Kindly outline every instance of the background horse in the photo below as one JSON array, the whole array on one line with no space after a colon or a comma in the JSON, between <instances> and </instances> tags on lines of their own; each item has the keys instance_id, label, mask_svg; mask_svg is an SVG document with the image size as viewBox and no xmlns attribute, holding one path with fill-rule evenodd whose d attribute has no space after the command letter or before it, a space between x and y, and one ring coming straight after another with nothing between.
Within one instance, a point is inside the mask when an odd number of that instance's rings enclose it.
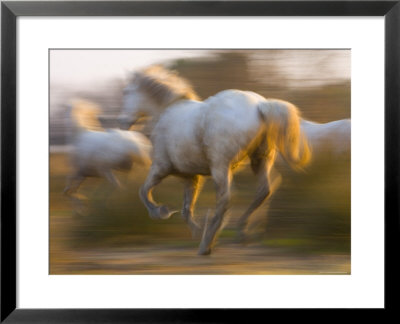
<instances>
[{"instance_id":1,"label":"background horse","mask_svg":"<svg viewBox=\"0 0 400 324\"><path fill-rule=\"evenodd\" d=\"M306 135L313 148L313 152L327 151L337 156L348 154L350 154L351 144L351 119L345 119L324 123L318 123L302 119L301 124L301 128ZM313 159L318 159L318 153L313 154Z\"/></svg>"},{"instance_id":2,"label":"background horse","mask_svg":"<svg viewBox=\"0 0 400 324\"><path fill-rule=\"evenodd\" d=\"M147 178L140 190L140 197L152 218L159 219L169 218L172 214L167 207L157 205L152 198L152 189L166 177L171 174L177 175L185 179L185 186L183 216L193 232L197 232L199 228L193 218L193 210L202 182L202 176L211 176L215 183L217 194L215 215L205 227L198 254L209 254L217 234L222 226L224 215L228 208L232 174L233 169L246 157L250 158L252 170L258 176L259 186L255 199L242 217L247 218L263 203L270 193L270 185L269 174L278 151L293 168L300 169L309 161L310 153L307 141L300 128L300 119L298 109L291 103L279 100L267 99L253 92L234 90L225 90L201 102L188 83L177 75L157 66L136 73L133 80L124 90L123 110L119 118L122 125L128 127L142 116L152 116L158 119L152 132L153 154L153 162Z\"/></svg>"},{"instance_id":3,"label":"background horse","mask_svg":"<svg viewBox=\"0 0 400 324\"><path fill-rule=\"evenodd\" d=\"M82 100L77 100L72 103L69 111L72 123L72 138L73 150L70 157L73 172L68 178L64 193L74 201L79 202L80 195L76 192L86 177L102 177L106 179L115 187L120 188L120 183L113 173L113 170L129 171L134 162L145 165L150 165L150 161L151 142L143 135L139 132L115 129L103 130L97 118L100 109L97 105L91 102Z\"/></svg>"},{"instance_id":4,"label":"background horse","mask_svg":"<svg viewBox=\"0 0 400 324\"><path fill-rule=\"evenodd\" d=\"M313 122L302 118L301 123L301 128L306 136L312 151L312 156L303 176L305 181L310 180L313 176L314 169L322 168L328 168L329 172L332 172L332 166L336 163L340 165L341 173L344 172L342 162L347 166L350 159L351 151L351 119L345 119L324 123ZM275 166L273 184L270 188L270 195L277 191L282 183L282 179L286 179L294 177L285 165L284 160L278 157ZM237 240L242 241L246 241L252 233L257 231L256 226L263 221L250 221L248 217L242 216L238 221L238 226L241 230L238 234ZM320 181L327 181L323 177Z\"/></svg>"}]
</instances>

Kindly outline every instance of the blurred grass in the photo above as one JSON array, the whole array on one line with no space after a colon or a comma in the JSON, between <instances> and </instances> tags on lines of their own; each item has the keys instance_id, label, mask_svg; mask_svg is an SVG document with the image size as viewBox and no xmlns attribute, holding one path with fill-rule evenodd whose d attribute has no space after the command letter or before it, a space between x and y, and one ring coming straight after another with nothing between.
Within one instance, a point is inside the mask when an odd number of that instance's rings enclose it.
<instances>
[{"instance_id":1,"label":"blurred grass","mask_svg":"<svg viewBox=\"0 0 400 324\"><path fill-rule=\"evenodd\" d=\"M197 246L198 242L192 239L190 233L179 212L167 221L150 219L138 196L139 187L143 183L147 170L135 168L127 179L119 175L126 187L120 191L112 190L106 181L99 179L88 179L78 191L87 197L87 215L76 215L70 202L62 193L68 169L67 158L62 154L52 154L50 160L50 207L51 247L64 245L72 249L107 246L142 245L160 244L182 246ZM334 167L325 165L304 174L296 174L281 165L280 171L283 175L282 185L272 198L267 212L262 207L255 217L261 222L257 231L262 233L262 238L256 243L271 247L280 247L293 252L312 253L350 253L350 193L349 172L344 165L339 166L337 160ZM233 241L236 234L236 220L250 203L256 189L256 180L247 167L235 175L234 180L229 222L220 236L220 241L226 240ZM173 209L180 211L183 197L183 186L179 178L169 177L153 192L157 201L166 203ZM208 209L214 210L215 200L215 193L212 181L207 181L200 196L195 213L201 220L206 214Z\"/></svg>"}]
</instances>

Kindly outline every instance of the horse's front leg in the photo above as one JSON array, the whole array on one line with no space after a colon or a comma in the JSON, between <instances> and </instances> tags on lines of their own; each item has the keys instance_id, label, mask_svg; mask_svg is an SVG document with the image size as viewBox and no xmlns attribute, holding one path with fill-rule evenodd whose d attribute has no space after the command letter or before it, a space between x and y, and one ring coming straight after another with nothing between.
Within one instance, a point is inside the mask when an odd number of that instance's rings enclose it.
<instances>
[{"instance_id":1,"label":"horse's front leg","mask_svg":"<svg viewBox=\"0 0 400 324\"><path fill-rule=\"evenodd\" d=\"M215 214L211 221L207 225L207 221L204 229L204 233L200 245L198 253L200 255L205 255L210 254L218 233L221 230L224 216L228 208L229 201L230 197L231 173L230 168L224 169L213 169L211 173L216 186L216 209Z\"/></svg>"},{"instance_id":2,"label":"horse's front leg","mask_svg":"<svg viewBox=\"0 0 400 324\"><path fill-rule=\"evenodd\" d=\"M193 237L196 237L200 235L200 227L194 219L193 215L194 207L203 184L204 180L202 176L197 175L193 177L185 179L184 196L184 200L182 212L182 215L184 219L189 226Z\"/></svg>"},{"instance_id":3,"label":"horse's front leg","mask_svg":"<svg viewBox=\"0 0 400 324\"><path fill-rule=\"evenodd\" d=\"M152 192L153 188L163 180L169 173L168 171L153 164L146 179L144 184L141 187L139 191L139 195L142 202L143 202L149 213L149 216L153 219L167 219L177 211L169 211L167 207L162 205L157 205L153 199Z\"/></svg>"}]
</instances>

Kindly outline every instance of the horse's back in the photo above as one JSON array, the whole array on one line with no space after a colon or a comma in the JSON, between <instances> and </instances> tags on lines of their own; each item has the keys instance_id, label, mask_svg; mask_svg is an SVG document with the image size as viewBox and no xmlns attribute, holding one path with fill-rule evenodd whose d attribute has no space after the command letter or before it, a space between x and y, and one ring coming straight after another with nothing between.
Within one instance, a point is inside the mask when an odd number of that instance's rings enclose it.
<instances>
[{"instance_id":1,"label":"horse's back","mask_svg":"<svg viewBox=\"0 0 400 324\"><path fill-rule=\"evenodd\" d=\"M108 131L114 135L110 141L119 144L119 155L130 156L133 160L141 162L144 164L150 164L150 156L152 149L152 145L150 140L146 136L139 132L135 131L123 130L117 129L113 129Z\"/></svg>"},{"instance_id":2,"label":"horse's back","mask_svg":"<svg viewBox=\"0 0 400 324\"><path fill-rule=\"evenodd\" d=\"M112 134L112 139L122 142L126 142L127 145L131 144L135 145L131 147L141 147L146 148L146 149L151 147L151 143L149 139L144 135L141 133L136 131L132 131L116 129L111 129L107 131Z\"/></svg>"},{"instance_id":3,"label":"horse's back","mask_svg":"<svg viewBox=\"0 0 400 324\"><path fill-rule=\"evenodd\" d=\"M328 134L330 133L343 134L347 136L351 133L351 119L342 119L334 121L325 123L318 123L306 120L301 120L301 126L303 130L307 132L311 135L318 134Z\"/></svg>"},{"instance_id":4,"label":"horse's back","mask_svg":"<svg viewBox=\"0 0 400 324\"><path fill-rule=\"evenodd\" d=\"M351 119L343 119L321 124L303 120L301 124L302 129L306 135L311 145L316 154L320 151L328 151L333 154L349 154L351 146Z\"/></svg>"},{"instance_id":5,"label":"horse's back","mask_svg":"<svg viewBox=\"0 0 400 324\"><path fill-rule=\"evenodd\" d=\"M209 98L203 102L191 101L182 101L169 107L161 117L154 130L152 138L154 146L154 161L171 160L172 167L182 173L209 174L211 165L217 161L232 161L241 151L246 149L259 132L261 124L256 104L265 99L255 93L236 90L225 90Z\"/></svg>"},{"instance_id":6,"label":"horse's back","mask_svg":"<svg viewBox=\"0 0 400 324\"><path fill-rule=\"evenodd\" d=\"M150 141L140 134L136 132L117 130L109 130L104 132L96 131L89 131L81 133L76 139L75 144L75 148L72 154L73 161L76 167L91 174L99 170L112 169L128 169L133 161L137 160L146 164L149 163L151 146Z\"/></svg>"},{"instance_id":7,"label":"horse's back","mask_svg":"<svg viewBox=\"0 0 400 324\"><path fill-rule=\"evenodd\" d=\"M254 92L250 91L246 91L234 89L230 89L221 91L207 99L203 102L215 109L222 109L226 108L231 109L235 109L236 107L240 107L243 109L252 108L261 102L266 100L265 98L258 94Z\"/></svg>"},{"instance_id":8,"label":"horse's back","mask_svg":"<svg viewBox=\"0 0 400 324\"><path fill-rule=\"evenodd\" d=\"M231 159L235 157L239 151L246 150L262 128L263 123L258 110L258 105L266 99L254 92L235 90L225 90L206 100L207 107L208 111L205 120L204 144L209 150L212 159L218 157Z\"/></svg>"}]
</instances>

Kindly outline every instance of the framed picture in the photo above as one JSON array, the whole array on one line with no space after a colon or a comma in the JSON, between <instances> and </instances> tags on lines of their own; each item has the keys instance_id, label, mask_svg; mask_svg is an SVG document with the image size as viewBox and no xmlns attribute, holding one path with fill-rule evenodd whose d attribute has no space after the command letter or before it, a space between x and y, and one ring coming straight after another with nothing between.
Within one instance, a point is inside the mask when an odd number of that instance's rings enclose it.
<instances>
[{"instance_id":1,"label":"framed picture","mask_svg":"<svg viewBox=\"0 0 400 324\"><path fill-rule=\"evenodd\" d=\"M236 321L237 315L264 316L269 309L362 308L394 310L393 291L397 281L393 259L398 242L398 155L399 27L400 4L396 1L235 1L31 2L6 1L2 3L2 131L1 321L12 322L216 322ZM170 173L184 180L184 185L169 178L155 190L155 201L169 202L178 210L184 200L181 219L155 203L150 190ZM243 143L233 154L226 167L213 161L211 151L216 142L219 157L232 142ZM203 148L196 151L194 141L181 153L200 119ZM213 178L216 188L206 182L194 208L201 174ZM231 186L231 170L241 163L240 157L250 157ZM192 119L179 109L194 111L203 107L209 113ZM229 222L224 216L229 196L232 192ZM271 203L260 204L274 192ZM133 110L138 98L146 101ZM170 164L162 173L157 166Z\"/></svg>"}]
</instances>

